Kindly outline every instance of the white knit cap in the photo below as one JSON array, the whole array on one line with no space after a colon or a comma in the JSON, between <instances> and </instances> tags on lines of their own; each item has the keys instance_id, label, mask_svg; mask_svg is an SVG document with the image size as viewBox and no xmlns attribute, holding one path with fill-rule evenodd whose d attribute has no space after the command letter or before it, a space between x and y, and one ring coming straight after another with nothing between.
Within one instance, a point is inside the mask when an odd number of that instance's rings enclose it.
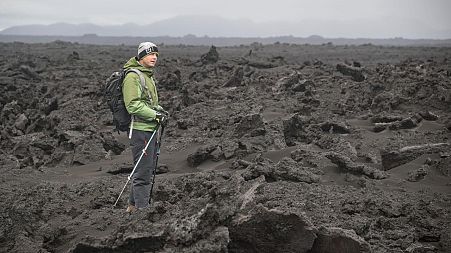
<instances>
[{"instance_id":1,"label":"white knit cap","mask_svg":"<svg viewBox=\"0 0 451 253\"><path fill-rule=\"evenodd\" d=\"M138 48L137 56L138 60L142 59L145 56L152 53L157 53L158 55L158 49L156 45L154 43L150 42L141 42Z\"/></svg>"}]
</instances>

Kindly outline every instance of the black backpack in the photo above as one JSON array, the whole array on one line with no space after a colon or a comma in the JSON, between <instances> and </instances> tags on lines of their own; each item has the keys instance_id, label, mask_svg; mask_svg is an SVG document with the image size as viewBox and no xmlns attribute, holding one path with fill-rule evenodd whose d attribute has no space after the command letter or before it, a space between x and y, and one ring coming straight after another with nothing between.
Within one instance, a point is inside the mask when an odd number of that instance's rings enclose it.
<instances>
[{"instance_id":1,"label":"black backpack","mask_svg":"<svg viewBox=\"0 0 451 253\"><path fill-rule=\"evenodd\" d=\"M128 72L134 72L138 74L140 78L140 82L142 90L147 90L147 88L143 74L137 69L130 69L126 71L124 70L113 72L110 77L106 80L106 84L104 88L104 96L110 110L111 110L113 117L113 124L118 132L123 131L128 131L131 121L131 116L128 112L125 106L122 91L123 81Z\"/></svg>"}]
</instances>

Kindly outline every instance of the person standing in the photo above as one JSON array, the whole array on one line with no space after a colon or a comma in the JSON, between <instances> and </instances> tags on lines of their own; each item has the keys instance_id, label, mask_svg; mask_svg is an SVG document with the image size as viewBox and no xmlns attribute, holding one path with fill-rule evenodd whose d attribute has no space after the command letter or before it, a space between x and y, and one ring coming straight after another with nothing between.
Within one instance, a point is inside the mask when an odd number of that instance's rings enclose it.
<instances>
[{"instance_id":1,"label":"person standing","mask_svg":"<svg viewBox=\"0 0 451 253\"><path fill-rule=\"evenodd\" d=\"M157 126L163 120L167 113L159 104L158 96L154 78L154 69L159 55L157 46L151 42L143 42L138 45L137 56L132 57L124 66L124 70L128 71L124 79L122 90L126 109L132 117L129 136L131 149L135 166L148 142L150 142L132 176L131 188L128 203L127 212L131 213L141 208L145 208L149 206L151 185L152 183L151 178L156 167L157 137L156 133L152 139L153 133L157 130ZM129 70L131 69L138 70L138 73ZM144 81L145 85L140 84Z\"/></svg>"}]
</instances>

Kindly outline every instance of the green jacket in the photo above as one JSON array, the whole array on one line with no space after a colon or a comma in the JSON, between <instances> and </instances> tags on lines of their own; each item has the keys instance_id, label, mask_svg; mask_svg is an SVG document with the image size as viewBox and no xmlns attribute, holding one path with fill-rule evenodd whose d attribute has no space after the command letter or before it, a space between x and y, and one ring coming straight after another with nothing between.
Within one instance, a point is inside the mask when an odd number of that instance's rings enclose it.
<instances>
[{"instance_id":1,"label":"green jacket","mask_svg":"<svg viewBox=\"0 0 451 253\"><path fill-rule=\"evenodd\" d=\"M147 95L147 91L143 91L140 82L140 78L138 74L134 72L129 72L124 79L122 91L123 92L124 102L127 110L134 118L132 129L147 131L154 131L157 124L156 118L156 112L162 110L162 108L158 103L158 96L155 83L153 77L153 70L145 67L139 64L135 57L132 57L124 66L124 70L135 69L139 70L145 78L145 82L152 99L149 102L149 96Z\"/></svg>"}]
</instances>

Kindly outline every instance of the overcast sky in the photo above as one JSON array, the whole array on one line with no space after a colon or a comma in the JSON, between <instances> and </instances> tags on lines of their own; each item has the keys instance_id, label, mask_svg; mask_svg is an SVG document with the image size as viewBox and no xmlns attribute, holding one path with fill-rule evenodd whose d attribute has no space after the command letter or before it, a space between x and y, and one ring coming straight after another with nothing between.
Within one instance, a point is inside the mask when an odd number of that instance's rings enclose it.
<instances>
[{"instance_id":1,"label":"overcast sky","mask_svg":"<svg viewBox=\"0 0 451 253\"><path fill-rule=\"evenodd\" d=\"M258 0L155 0L141 1L107 0L0 0L0 30L12 26L30 24L47 24L62 22L77 24L84 23L92 23L102 25L121 24L126 23L147 24L181 15L213 15L231 19L244 19L259 23L274 21L293 22L303 22L310 25L308 31L314 31L317 23L319 32L314 34L330 37L344 35L348 37L378 37L395 36L415 38L427 37L432 38L451 38L451 0L303 0L278 0L274 1ZM338 28L330 24L341 24ZM340 29L347 32L339 33Z\"/></svg>"}]
</instances>

